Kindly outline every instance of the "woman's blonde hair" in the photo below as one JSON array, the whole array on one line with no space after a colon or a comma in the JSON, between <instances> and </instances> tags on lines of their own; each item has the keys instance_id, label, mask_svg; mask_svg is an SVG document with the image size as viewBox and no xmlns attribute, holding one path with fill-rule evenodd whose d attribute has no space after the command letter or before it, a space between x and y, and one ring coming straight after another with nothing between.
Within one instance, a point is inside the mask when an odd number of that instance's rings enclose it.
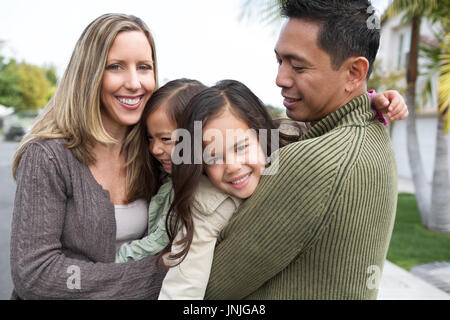
<instances>
[{"instance_id":1,"label":"woman's blonde hair","mask_svg":"<svg viewBox=\"0 0 450 320\"><path fill-rule=\"evenodd\" d=\"M13 164L13 177L16 178L18 166L23 153L28 144L34 140L40 138L49 139L62 138L66 139L66 147L70 149L78 160L86 165L94 164L96 160L89 150L97 143L108 144L119 142L107 133L102 123L101 117L100 94L108 53L118 33L125 31L141 31L146 35L152 50L153 67L156 87L158 82L157 75L157 63L154 40L147 25L140 19L132 15L118 14L105 14L92 21L83 32L76 45L69 63L52 98L36 121L30 132L25 135L14 157ZM141 197L149 198L154 191L152 186L146 186L145 182L140 179L144 167L143 158L139 155L146 142L142 140L138 125L133 125L129 129L121 151L127 154L127 198L129 202Z\"/></svg>"}]
</instances>

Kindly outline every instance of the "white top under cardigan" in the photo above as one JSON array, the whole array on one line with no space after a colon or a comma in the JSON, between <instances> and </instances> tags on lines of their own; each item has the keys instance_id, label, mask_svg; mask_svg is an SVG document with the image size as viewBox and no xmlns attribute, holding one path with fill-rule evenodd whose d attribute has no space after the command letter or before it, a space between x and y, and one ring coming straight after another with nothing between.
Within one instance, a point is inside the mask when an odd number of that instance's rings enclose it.
<instances>
[{"instance_id":1,"label":"white top under cardigan","mask_svg":"<svg viewBox=\"0 0 450 320\"><path fill-rule=\"evenodd\" d=\"M131 203L124 205L114 205L115 210L116 228L116 250L124 243L139 239L144 235L147 229L148 213L148 202L143 199L139 199Z\"/></svg>"},{"instance_id":2,"label":"white top under cardigan","mask_svg":"<svg viewBox=\"0 0 450 320\"><path fill-rule=\"evenodd\" d=\"M170 268L163 281L162 287L158 299L163 300L198 300L203 299L206 289L211 269L216 241L220 232L227 224L229 220L242 202L242 200L225 193L213 185L206 176L202 176L196 193L194 198L192 211L194 226L194 232L192 242L187 255L183 261L177 266ZM171 253L181 252L181 250L179 246L172 245ZM177 235L174 242L175 244L180 238L185 230L183 227Z\"/></svg>"}]
</instances>

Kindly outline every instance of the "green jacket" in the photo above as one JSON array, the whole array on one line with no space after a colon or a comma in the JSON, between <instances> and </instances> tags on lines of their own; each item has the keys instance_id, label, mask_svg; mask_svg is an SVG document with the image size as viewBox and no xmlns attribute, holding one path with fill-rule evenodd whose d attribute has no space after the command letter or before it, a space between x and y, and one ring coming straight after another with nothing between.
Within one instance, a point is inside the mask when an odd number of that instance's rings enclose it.
<instances>
[{"instance_id":1,"label":"green jacket","mask_svg":"<svg viewBox=\"0 0 450 320\"><path fill-rule=\"evenodd\" d=\"M371 109L369 95L363 94L319 122L298 142L288 145L273 155L273 167L279 166L272 175L263 176L255 193L243 204L219 237L205 299L376 299L381 275L393 227L397 197L397 172L394 154L390 139L383 125L375 119L375 112Z\"/></svg>"},{"instance_id":2,"label":"green jacket","mask_svg":"<svg viewBox=\"0 0 450 320\"><path fill-rule=\"evenodd\" d=\"M173 186L171 178L169 175L162 173L161 178L166 182L159 188L157 193L151 199L148 210L148 226L147 235L141 239L122 244L116 253L115 260L116 263L123 263L128 261L131 259L137 261L142 259L150 255L156 255L164 249L169 244L169 240L165 224L167 215L173 200Z\"/></svg>"}]
</instances>

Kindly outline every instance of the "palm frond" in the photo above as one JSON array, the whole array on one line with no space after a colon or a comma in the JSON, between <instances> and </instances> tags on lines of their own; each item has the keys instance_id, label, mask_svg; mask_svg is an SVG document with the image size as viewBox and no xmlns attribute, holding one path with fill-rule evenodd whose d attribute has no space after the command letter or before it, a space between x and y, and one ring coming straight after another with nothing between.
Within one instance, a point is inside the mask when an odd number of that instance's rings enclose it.
<instances>
[{"instance_id":1,"label":"palm frond","mask_svg":"<svg viewBox=\"0 0 450 320\"><path fill-rule=\"evenodd\" d=\"M435 10L438 6L438 0L395 0L390 3L386 12L389 17L397 16L398 15L404 13L404 22L409 21L413 15L420 16L428 14L433 10Z\"/></svg>"},{"instance_id":2,"label":"palm frond","mask_svg":"<svg viewBox=\"0 0 450 320\"><path fill-rule=\"evenodd\" d=\"M280 6L283 0L263 0L265 1L257 0L243 0L242 9L239 19L242 20L246 19L251 20L256 16L259 21L264 23L268 25L278 21L281 19Z\"/></svg>"},{"instance_id":3,"label":"palm frond","mask_svg":"<svg viewBox=\"0 0 450 320\"><path fill-rule=\"evenodd\" d=\"M439 83L438 91L439 101L440 102L439 107L439 113L444 117L446 122L445 127L445 132L449 132L450 118L450 114L449 110L450 106L450 50L441 55L441 62L442 62L440 70ZM447 36L448 40L449 40L447 44L447 49L450 49L450 36Z\"/></svg>"}]
</instances>

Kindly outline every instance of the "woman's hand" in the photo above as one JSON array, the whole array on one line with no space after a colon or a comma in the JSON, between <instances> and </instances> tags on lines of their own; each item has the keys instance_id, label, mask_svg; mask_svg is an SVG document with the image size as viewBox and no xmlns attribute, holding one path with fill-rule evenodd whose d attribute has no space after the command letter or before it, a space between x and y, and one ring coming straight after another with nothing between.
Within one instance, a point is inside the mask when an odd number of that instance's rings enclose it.
<instances>
[{"instance_id":1,"label":"woman's hand","mask_svg":"<svg viewBox=\"0 0 450 320\"><path fill-rule=\"evenodd\" d=\"M390 121L397 120L403 120L407 118L409 114L407 106L404 99L397 90L389 90L384 92L376 94L373 99L373 104L375 109L379 111L388 117Z\"/></svg>"}]
</instances>

